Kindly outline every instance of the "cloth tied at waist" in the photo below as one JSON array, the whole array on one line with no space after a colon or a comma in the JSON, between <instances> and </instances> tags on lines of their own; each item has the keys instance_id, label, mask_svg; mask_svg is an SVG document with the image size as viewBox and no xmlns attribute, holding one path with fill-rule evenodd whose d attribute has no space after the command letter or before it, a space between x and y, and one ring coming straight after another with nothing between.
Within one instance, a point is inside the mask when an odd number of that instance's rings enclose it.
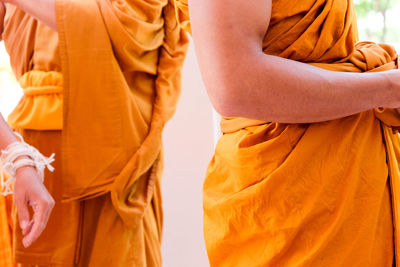
<instances>
[{"instance_id":1,"label":"cloth tied at waist","mask_svg":"<svg viewBox=\"0 0 400 267\"><path fill-rule=\"evenodd\" d=\"M53 71L49 72L41 71L30 71L21 76L19 83L23 90L24 94L14 110L8 117L8 121L11 127L15 129L48 130L61 130L63 126L63 98L62 94L63 90L63 79L61 73Z\"/></svg>"},{"instance_id":2,"label":"cloth tied at waist","mask_svg":"<svg viewBox=\"0 0 400 267\"><path fill-rule=\"evenodd\" d=\"M311 65L332 71L351 72L356 72L360 73L365 72L375 72L386 71L399 68L398 61L398 56L395 50L392 46L384 44L378 44L371 42L360 42L355 45L355 50L346 58L334 63L308 63ZM221 131L225 134L235 132L248 127L260 125L269 123L264 121L235 117L223 117L221 121ZM390 127L395 131L400 131L400 116L396 109L382 108L375 108L374 111L376 118L386 125Z\"/></svg>"}]
</instances>

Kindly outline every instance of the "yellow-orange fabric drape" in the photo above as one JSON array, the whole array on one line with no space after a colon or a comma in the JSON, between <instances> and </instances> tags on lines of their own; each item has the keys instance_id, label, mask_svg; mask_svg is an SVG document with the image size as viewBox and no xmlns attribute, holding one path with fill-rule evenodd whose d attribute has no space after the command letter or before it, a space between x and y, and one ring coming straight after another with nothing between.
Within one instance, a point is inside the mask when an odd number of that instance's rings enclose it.
<instances>
[{"instance_id":1,"label":"yellow-orange fabric drape","mask_svg":"<svg viewBox=\"0 0 400 267\"><path fill-rule=\"evenodd\" d=\"M63 98L62 92L63 84L63 78L61 73L57 71L45 71L33 70L27 72L19 79L19 83L24 93L18 104L8 118L8 122L12 128L17 129L51 130L62 130Z\"/></svg>"},{"instance_id":2,"label":"yellow-orange fabric drape","mask_svg":"<svg viewBox=\"0 0 400 267\"><path fill-rule=\"evenodd\" d=\"M14 6L7 7L3 37L13 70L25 94L9 118L9 124L22 134L27 142L36 147L44 154L56 153L56 172L45 174L45 184L57 202L48 224L41 237L27 250L21 244L21 234L16 226L14 233L15 241L14 250L17 262L28 265L99 266L161 266L160 250L162 218L160 182L163 162L161 136L164 125L173 114L179 97L181 69L185 57L188 40L186 34L177 23L173 2L169 0L156 1L122 0L56 0L57 33Z\"/></svg>"},{"instance_id":3,"label":"yellow-orange fabric drape","mask_svg":"<svg viewBox=\"0 0 400 267\"><path fill-rule=\"evenodd\" d=\"M174 113L179 95L180 87L181 69L186 53L188 39L186 35L178 26L172 0L166 0L153 2L113 0L115 1L94 0L78 1L58 0L56 5L59 36L59 45L64 86L63 143L62 160L63 164L64 196L66 200L90 198L110 191L114 206L126 224L134 227L140 219L151 198L153 180L161 175L161 133L165 123ZM151 177L144 182L139 178L151 171ZM142 183L146 184L139 193L134 189L138 189ZM78 158L86 164L75 164Z\"/></svg>"},{"instance_id":4,"label":"yellow-orange fabric drape","mask_svg":"<svg viewBox=\"0 0 400 267\"><path fill-rule=\"evenodd\" d=\"M7 216L7 210L6 199L4 196L0 195L0 266L5 267L11 267L13 266L11 242L10 229Z\"/></svg>"},{"instance_id":5,"label":"yellow-orange fabric drape","mask_svg":"<svg viewBox=\"0 0 400 267\"><path fill-rule=\"evenodd\" d=\"M257 121L244 118L223 118L221 125L223 134L218 143L213 157L209 165L204 186L204 231L210 266L392 266L395 255L398 267L400 254L399 209L399 171L398 162L400 149L397 128L400 124L399 114L393 110L381 108L327 122L307 124L287 124ZM333 71L360 72L384 71L396 68L396 52L388 45L365 42L358 43L358 36L354 6L351 0L281 0L272 2L272 12L270 24L263 43L263 49L265 53L315 65ZM190 30L187 0L176 0L177 17L185 29Z\"/></svg>"}]
</instances>

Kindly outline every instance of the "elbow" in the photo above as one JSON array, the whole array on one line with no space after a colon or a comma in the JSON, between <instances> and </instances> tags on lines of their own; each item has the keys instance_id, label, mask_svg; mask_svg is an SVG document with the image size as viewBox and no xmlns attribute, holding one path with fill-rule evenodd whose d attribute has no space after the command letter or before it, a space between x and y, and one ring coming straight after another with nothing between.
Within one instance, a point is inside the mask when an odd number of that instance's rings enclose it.
<instances>
[{"instance_id":1,"label":"elbow","mask_svg":"<svg viewBox=\"0 0 400 267\"><path fill-rule=\"evenodd\" d=\"M252 90L256 85L254 81L254 61L252 57L248 57L247 60L242 60L239 65L237 60L223 58L219 60L214 60L218 63L210 67L202 69L203 80L206 87L209 98L215 110L221 115L225 117L248 117L252 112L247 109L252 109L256 101L255 96L258 95L257 90Z\"/></svg>"},{"instance_id":2,"label":"elbow","mask_svg":"<svg viewBox=\"0 0 400 267\"><path fill-rule=\"evenodd\" d=\"M235 117L240 116L236 110L236 109L235 105L231 104L230 102L226 100L219 101L213 100L215 101L211 101L214 108L217 113L224 117Z\"/></svg>"},{"instance_id":3,"label":"elbow","mask_svg":"<svg viewBox=\"0 0 400 267\"><path fill-rule=\"evenodd\" d=\"M209 94L210 101L216 112L222 116L227 117L239 117L245 115L241 109L243 105L242 104L246 102L245 98L241 96L242 90L237 90L235 85L230 82L224 81L217 86L211 87L207 85L208 96Z\"/></svg>"},{"instance_id":4,"label":"elbow","mask_svg":"<svg viewBox=\"0 0 400 267\"><path fill-rule=\"evenodd\" d=\"M269 101L274 98L272 93L265 93L269 90L264 90L264 95L260 95L256 90L250 90L253 88L247 84L238 82L233 79L230 81L224 81L213 87L206 85L210 101L216 112L224 117L240 117L265 121L285 121L287 114L282 108L282 101Z\"/></svg>"}]
</instances>

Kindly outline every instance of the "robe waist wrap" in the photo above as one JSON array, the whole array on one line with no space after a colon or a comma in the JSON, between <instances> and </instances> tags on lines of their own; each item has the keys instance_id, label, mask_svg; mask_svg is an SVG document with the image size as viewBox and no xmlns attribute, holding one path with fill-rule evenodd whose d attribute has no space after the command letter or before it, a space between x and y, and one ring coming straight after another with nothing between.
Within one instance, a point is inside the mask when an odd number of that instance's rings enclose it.
<instances>
[{"instance_id":1,"label":"robe waist wrap","mask_svg":"<svg viewBox=\"0 0 400 267\"><path fill-rule=\"evenodd\" d=\"M63 122L63 101L62 97L63 85L62 73L53 71L48 72L42 71L28 71L20 78L19 83L23 90L24 94L13 112L9 115L8 120L11 127L15 129L48 130L62 130Z\"/></svg>"}]
</instances>

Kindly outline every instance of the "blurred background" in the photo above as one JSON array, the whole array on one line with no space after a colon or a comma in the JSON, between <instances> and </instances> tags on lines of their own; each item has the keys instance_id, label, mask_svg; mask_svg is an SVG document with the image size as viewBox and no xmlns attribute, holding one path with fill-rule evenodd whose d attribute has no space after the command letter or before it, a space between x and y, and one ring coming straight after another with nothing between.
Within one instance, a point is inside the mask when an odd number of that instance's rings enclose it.
<instances>
[{"instance_id":1,"label":"blurred background","mask_svg":"<svg viewBox=\"0 0 400 267\"><path fill-rule=\"evenodd\" d=\"M369 40L375 42L392 44L396 47L398 52L400 48L400 0L353 0L356 7L358 19L358 24L361 41Z\"/></svg>"},{"instance_id":2,"label":"blurred background","mask_svg":"<svg viewBox=\"0 0 400 267\"><path fill-rule=\"evenodd\" d=\"M209 266L205 249L202 231L202 186L208 162L212 157L214 145L218 135L218 117L213 111L206 94L199 72L192 43L183 69L182 92L181 99L176 114L167 125L164 134L165 169L163 179L164 216L163 253L164 267L202 267ZM392 44L400 51L400 0L354 0L357 10L360 40L367 40ZM0 43L0 111L4 117L8 116L22 94L21 90L15 80L9 66L9 59L2 43Z\"/></svg>"}]
</instances>

